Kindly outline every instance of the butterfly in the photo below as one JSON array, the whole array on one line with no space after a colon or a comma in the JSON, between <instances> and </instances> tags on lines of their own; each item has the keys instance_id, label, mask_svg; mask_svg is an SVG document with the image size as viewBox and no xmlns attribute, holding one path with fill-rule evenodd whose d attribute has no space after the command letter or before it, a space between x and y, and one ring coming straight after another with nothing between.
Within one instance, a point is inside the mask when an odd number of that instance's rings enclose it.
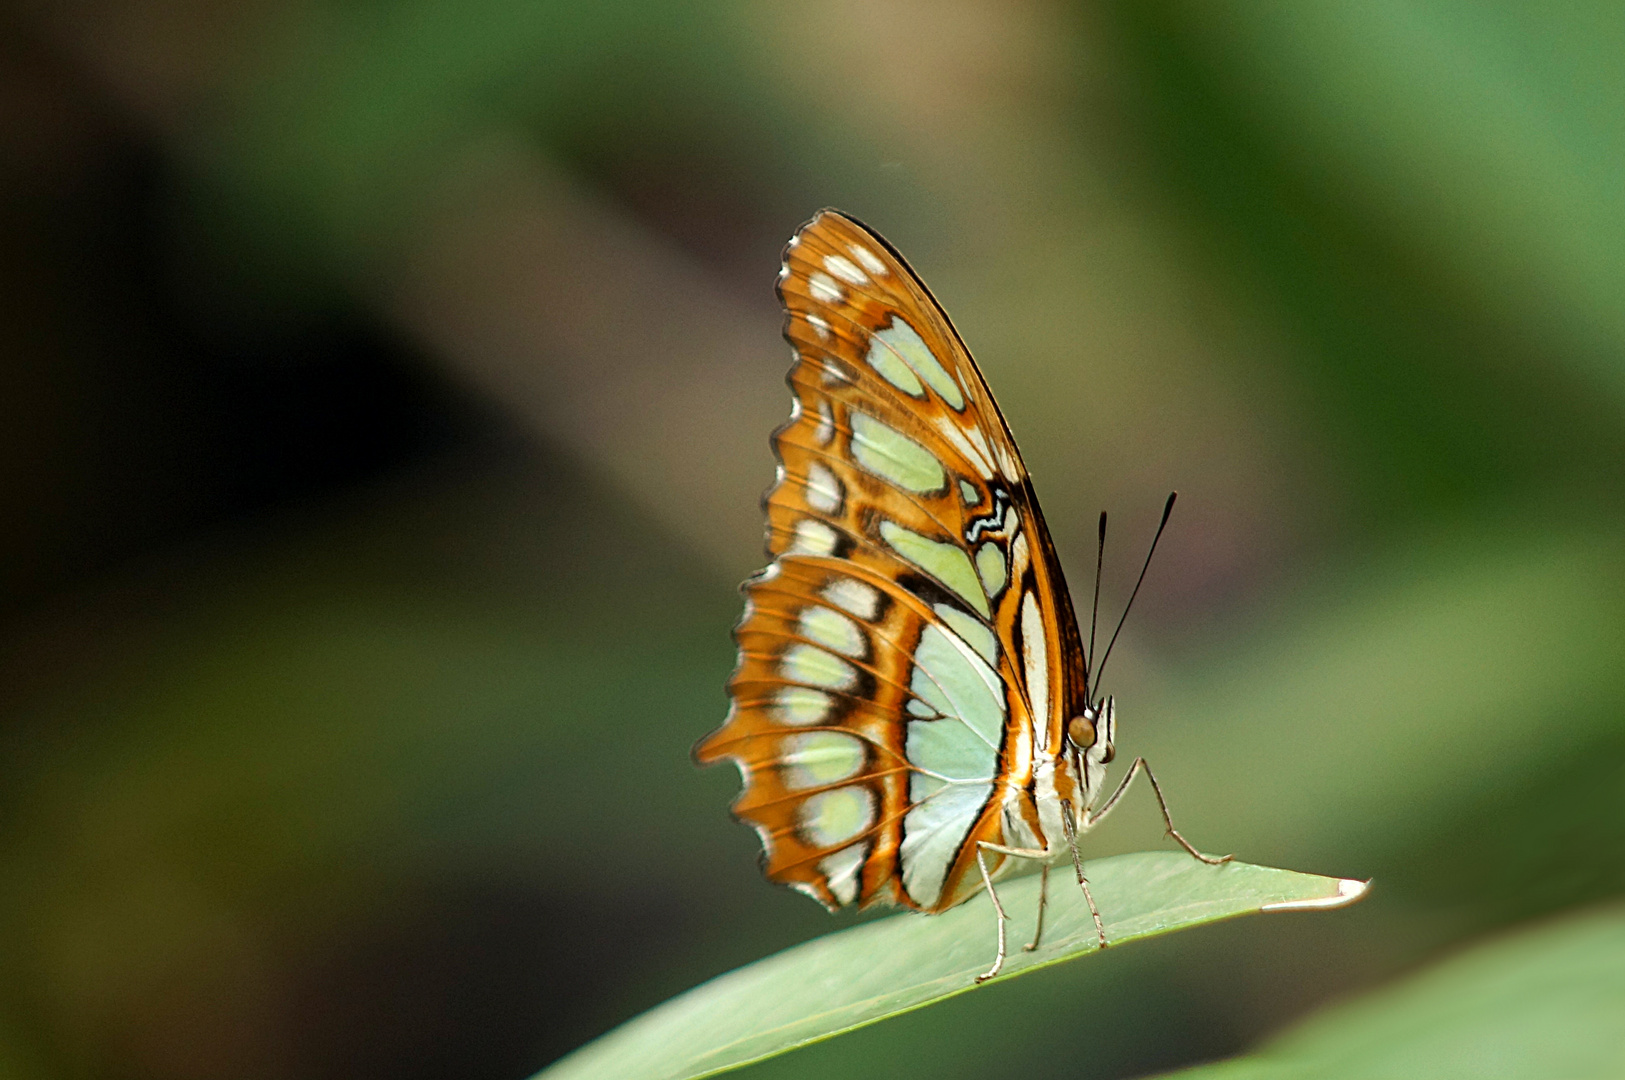
<instances>
[{"instance_id":1,"label":"butterfly","mask_svg":"<svg viewBox=\"0 0 1625 1080\"><path fill-rule=\"evenodd\" d=\"M1214 864L1175 831L1159 786L1142 758L1096 811L1114 753L1115 701L1091 695L1093 637L1086 651L1054 546L1016 443L987 385L945 311L895 248L853 217L826 208L788 241L777 285L795 361L786 379L793 393L791 418L772 435L778 474L766 497L768 567L744 583L745 613L734 631L740 658L728 685L732 705L724 724L694 748L700 764L734 760L744 783L732 812L760 833L764 874L834 908L887 902L926 913L942 912L986 889L997 915L996 960L978 982L997 975L1006 959L1006 914L993 882L1021 865L1043 867L1035 949L1041 934L1049 867L1070 857L1104 947L1106 932L1083 872L1077 839L1107 815L1142 770L1154 788L1170 836L1195 857Z\"/></svg>"}]
</instances>

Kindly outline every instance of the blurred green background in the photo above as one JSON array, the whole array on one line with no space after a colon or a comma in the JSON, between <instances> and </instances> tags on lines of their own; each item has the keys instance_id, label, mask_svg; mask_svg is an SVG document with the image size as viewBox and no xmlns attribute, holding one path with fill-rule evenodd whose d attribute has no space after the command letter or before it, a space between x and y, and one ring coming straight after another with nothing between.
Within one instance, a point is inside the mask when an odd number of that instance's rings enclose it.
<instances>
[{"instance_id":1,"label":"blurred green background","mask_svg":"<svg viewBox=\"0 0 1625 1080\"><path fill-rule=\"evenodd\" d=\"M1337 915L1257 919L1163 939L993 988L746 1071L745 1077L1121 1077L1236 1053L1324 1002L1377 986L1476 940L1625 894L1625 11L1616 5L833 0L822 4L494 0L12 0L0 15L0 1079L520 1078L663 997L774 949L847 924L757 875L752 834L728 820L732 770L694 771L686 750L723 716L738 579L761 563L758 494L772 476L765 436L789 410L772 283L783 241L821 205L856 213L904 250L957 319L1019 436L1075 588L1086 590L1096 512L1113 511L1105 607L1119 609L1167 489L1181 505L1114 664L1122 751L1150 757L1191 840L1257 862L1378 880L1369 901ZM1144 791L1090 843L1093 856L1158 844L1155 806Z\"/></svg>"}]
</instances>

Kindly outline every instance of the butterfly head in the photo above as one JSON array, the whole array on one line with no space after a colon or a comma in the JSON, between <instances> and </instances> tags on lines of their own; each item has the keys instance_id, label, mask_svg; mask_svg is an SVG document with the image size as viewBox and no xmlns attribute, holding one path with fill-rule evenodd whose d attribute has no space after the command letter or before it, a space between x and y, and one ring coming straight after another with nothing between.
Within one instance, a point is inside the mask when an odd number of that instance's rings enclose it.
<instances>
[{"instance_id":1,"label":"butterfly head","mask_svg":"<svg viewBox=\"0 0 1625 1080\"><path fill-rule=\"evenodd\" d=\"M1080 796L1073 808L1080 829L1085 828L1087 810L1092 807L1104 785L1105 768L1114 758L1115 706L1113 697L1107 696L1093 705L1086 705L1068 724L1065 750L1059 763L1072 777Z\"/></svg>"},{"instance_id":2,"label":"butterfly head","mask_svg":"<svg viewBox=\"0 0 1625 1080\"><path fill-rule=\"evenodd\" d=\"M1081 713L1073 717L1068 726L1067 735L1070 746L1092 764L1102 766L1111 762L1114 756L1115 716L1114 699L1109 695L1095 705L1085 707Z\"/></svg>"}]
</instances>

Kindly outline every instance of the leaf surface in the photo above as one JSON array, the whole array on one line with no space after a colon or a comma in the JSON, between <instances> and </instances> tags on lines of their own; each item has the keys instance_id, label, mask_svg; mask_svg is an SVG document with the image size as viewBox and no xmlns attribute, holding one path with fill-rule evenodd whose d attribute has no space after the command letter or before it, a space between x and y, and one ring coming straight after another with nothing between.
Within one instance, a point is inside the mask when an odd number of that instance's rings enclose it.
<instances>
[{"instance_id":1,"label":"leaf surface","mask_svg":"<svg viewBox=\"0 0 1625 1080\"><path fill-rule=\"evenodd\" d=\"M985 894L940 916L902 914L827 935L711 980L624 1024L539 1074L535 1080L687 1080L728 1070L977 988L974 978L991 964L996 922ZM1363 895L1365 883L1237 863L1209 867L1179 852L1140 852L1087 863L1085 869L1113 945L1254 912L1343 906ZM1063 869L1052 872L1046 930L1040 949L1028 954L1021 947L1031 936L1040 886L1037 875L999 884L999 893L1010 916L1010 955L997 982L1099 950L1096 933L1081 892Z\"/></svg>"},{"instance_id":2,"label":"leaf surface","mask_svg":"<svg viewBox=\"0 0 1625 1080\"><path fill-rule=\"evenodd\" d=\"M1401 1077L1473 1078L1477 1080L1530 1080L1625 1076L1625 906L1571 919L1478 946L1398 984L1323 1013L1250 1056L1172 1074L1182 1080L1259 1080L1311 1076L1325 1080L1384 1080Z\"/></svg>"}]
</instances>

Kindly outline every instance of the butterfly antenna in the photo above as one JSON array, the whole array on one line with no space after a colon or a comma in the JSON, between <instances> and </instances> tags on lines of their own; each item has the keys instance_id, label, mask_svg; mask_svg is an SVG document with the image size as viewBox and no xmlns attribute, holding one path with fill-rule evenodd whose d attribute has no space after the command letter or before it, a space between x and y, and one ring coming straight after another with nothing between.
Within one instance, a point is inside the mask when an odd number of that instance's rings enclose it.
<instances>
[{"instance_id":1,"label":"butterfly antenna","mask_svg":"<svg viewBox=\"0 0 1625 1080\"><path fill-rule=\"evenodd\" d=\"M1158 543L1170 517L1177 495L1176 491L1170 493L1165 505L1161 520L1134 588L1117 627L1110 640L1099 667L1095 673L1097 682L1103 673L1104 668L1144 580Z\"/></svg>"},{"instance_id":2,"label":"butterfly antenna","mask_svg":"<svg viewBox=\"0 0 1625 1080\"><path fill-rule=\"evenodd\" d=\"M1091 673L1092 663L1095 656L1101 574L1103 562L1103 550L1107 524L1107 512L1102 510L1099 520L1099 532L1097 548L1097 564L1091 618L1091 631L1088 651L1085 657L1085 675L1084 679L1085 697L1089 696L1088 689L1092 684Z\"/></svg>"}]
</instances>

